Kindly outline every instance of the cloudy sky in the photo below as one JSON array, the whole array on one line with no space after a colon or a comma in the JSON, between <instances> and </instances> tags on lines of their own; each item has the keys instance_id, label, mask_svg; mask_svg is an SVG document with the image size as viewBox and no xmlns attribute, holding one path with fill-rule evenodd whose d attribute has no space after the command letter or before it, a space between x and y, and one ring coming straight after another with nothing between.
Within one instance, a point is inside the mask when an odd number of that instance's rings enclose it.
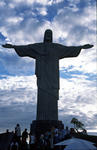
<instances>
[{"instance_id":1,"label":"cloudy sky","mask_svg":"<svg viewBox=\"0 0 97 150\"><path fill-rule=\"evenodd\" d=\"M96 67L97 63L96 52L96 4L95 0L11 0L0 0L0 44L11 43L15 45L21 44L22 45L31 43L42 42L45 29L49 28L53 30L54 42L60 43L67 46L77 46L89 43L94 45L94 47L90 49L82 50L79 56L74 58L65 58L60 61L60 89L59 112L59 120L63 120L65 126L70 124L71 119L75 117L84 123L86 129L91 130L97 132L97 98L96 94L97 90L97 77L96 79L97 72ZM35 60L27 57L21 58L15 53L14 49L5 49L0 45L0 132L5 131L7 127L11 130L13 130L17 122L21 124L22 129L26 127L29 128L31 123L35 118L36 114L37 92L36 80L35 71Z\"/></svg>"}]
</instances>

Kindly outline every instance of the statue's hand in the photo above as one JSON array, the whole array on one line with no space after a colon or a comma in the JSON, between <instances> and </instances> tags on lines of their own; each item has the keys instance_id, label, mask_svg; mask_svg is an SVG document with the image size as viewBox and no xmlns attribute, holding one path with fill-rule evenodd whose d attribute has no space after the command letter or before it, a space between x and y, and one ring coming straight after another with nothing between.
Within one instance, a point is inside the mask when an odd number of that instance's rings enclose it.
<instances>
[{"instance_id":1,"label":"statue's hand","mask_svg":"<svg viewBox=\"0 0 97 150\"><path fill-rule=\"evenodd\" d=\"M87 44L85 45L84 46L83 44L82 49L86 49L94 47L92 46L94 45Z\"/></svg>"},{"instance_id":2,"label":"statue's hand","mask_svg":"<svg viewBox=\"0 0 97 150\"><path fill-rule=\"evenodd\" d=\"M14 48L12 44L6 44L2 45L2 47L7 48Z\"/></svg>"}]
</instances>

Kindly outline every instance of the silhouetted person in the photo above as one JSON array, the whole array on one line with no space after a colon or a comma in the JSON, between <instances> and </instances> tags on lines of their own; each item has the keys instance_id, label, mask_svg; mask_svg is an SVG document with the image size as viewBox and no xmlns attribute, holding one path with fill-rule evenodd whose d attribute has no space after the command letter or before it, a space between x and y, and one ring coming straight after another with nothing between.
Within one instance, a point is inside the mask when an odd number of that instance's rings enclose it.
<instances>
[{"instance_id":1,"label":"silhouetted person","mask_svg":"<svg viewBox=\"0 0 97 150\"><path fill-rule=\"evenodd\" d=\"M21 133L21 129L19 124L17 124L15 128L15 134L17 138L18 143L20 143Z\"/></svg>"},{"instance_id":2,"label":"silhouetted person","mask_svg":"<svg viewBox=\"0 0 97 150\"><path fill-rule=\"evenodd\" d=\"M38 94L37 114L37 120L58 120L58 104L57 100L59 99L59 60L64 58L68 58L77 57L81 51L81 49L86 49L91 48L94 46L89 44L88 44L81 46L65 46L57 43L53 43L52 31L48 29L48 30L45 31L44 37L44 41L40 43L31 44L27 45L20 45L18 46L9 44L1 45L5 48L14 48L17 54L21 57L30 57L35 59L36 61L36 66L35 73L37 77Z\"/></svg>"},{"instance_id":3,"label":"silhouetted person","mask_svg":"<svg viewBox=\"0 0 97 150\"><path fill-rule=\"evenodd\" d=\"M6 131L7 135L9 133L9 129L7 129Z\"/></svg>"},{"instance_id":4,"label":"silhouetted person","mask_svg":"<svg viewBox=\"0 0 97 150\"><path fill-rule=\"evenodd\" d=\"M27 129L25 129L22 134L22 140L25 140L26 141L28 137L28 134Z\"/></svg>"}]
</instances>

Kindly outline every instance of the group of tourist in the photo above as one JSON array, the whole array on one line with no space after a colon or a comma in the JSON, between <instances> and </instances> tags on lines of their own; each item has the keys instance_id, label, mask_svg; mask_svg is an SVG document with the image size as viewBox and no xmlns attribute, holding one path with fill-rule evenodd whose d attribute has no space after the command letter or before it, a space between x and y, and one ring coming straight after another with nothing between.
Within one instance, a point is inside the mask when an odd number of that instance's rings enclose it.
<instances>
[{"instance_id":1,"label":"group of tourist","mask_svg":"<svg viewBox=\"0 0 97 150\"><path fill-rule=\"evenodd\" d=\"M28 146L27 142L28 134L29 136L27 129L24 130L22 134L21 133L21 128L19 124L17 124L15 128L15 131L11 142L9 148L10 146L9 150L28 150Z\"/></svg>"},{"instance_id":2,"label":"group of tourist","mask_svg":"<svg viewBox=\"0 0 97 150\"><path fill-rule=\"evenodd\" d=\"M35 149L42 150L47 150L54 149L55 148L55 144L66 139L71 137L71 134L69 129L68 128L67 126L66 129L59 129L56 127L52 127L51 129L47 131L43 134L42 133L38 139L36 137L36 143L34 143L32 144L32 148L33 150L36 145L37 148ZM34 137L35 137L35 135L31 135Z\"/></svg>"},{"instance_id":3,"label":"group of tourist","mask_svg":"<svg viewBox=\"0 0 97 150\"><path fill-rule=\"evenodd\" d=\"M66 129L58 129L57 127L53 127L47 131L43 134L39 135L41 136L37 136L34 134L28 133L27 129L25 129L22 133L21 135L21 129L19 124L17 124L15 128L15 132L12 140L10 144L10 150L47 150L54 149L54 145L59 142L66 139L71 137L70 131L67 126ZM29 143L28 144L27 139L29 139Z\"/></svg>"}]
</instances>

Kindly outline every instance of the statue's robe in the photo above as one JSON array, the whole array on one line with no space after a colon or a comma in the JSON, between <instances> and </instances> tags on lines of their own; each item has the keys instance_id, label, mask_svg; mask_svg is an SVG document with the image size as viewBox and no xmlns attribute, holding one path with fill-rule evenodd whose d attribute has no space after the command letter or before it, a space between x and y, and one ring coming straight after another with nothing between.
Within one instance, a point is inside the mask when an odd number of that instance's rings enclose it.
<instances>
[{"instance_id":1,"label":"statue's robe","mask_svg":"<svg viewBox=\"0 0 97 150\"><path fill-rule=\"evenodd\" d=\"M27 56L36 59L36 64L35 73L37 77L38 94L37 107L37 120L58 120L58 104L57 100L59 99L59 60L63 58L74 57L78 56L81 50L81 46L73 46L69 47L61 45L62 44L52 43L36 43L34 44L27 45L21 46L14 46L14 48L18 55L22 57L26 57Z\"/></svg>"}]
</instances>

